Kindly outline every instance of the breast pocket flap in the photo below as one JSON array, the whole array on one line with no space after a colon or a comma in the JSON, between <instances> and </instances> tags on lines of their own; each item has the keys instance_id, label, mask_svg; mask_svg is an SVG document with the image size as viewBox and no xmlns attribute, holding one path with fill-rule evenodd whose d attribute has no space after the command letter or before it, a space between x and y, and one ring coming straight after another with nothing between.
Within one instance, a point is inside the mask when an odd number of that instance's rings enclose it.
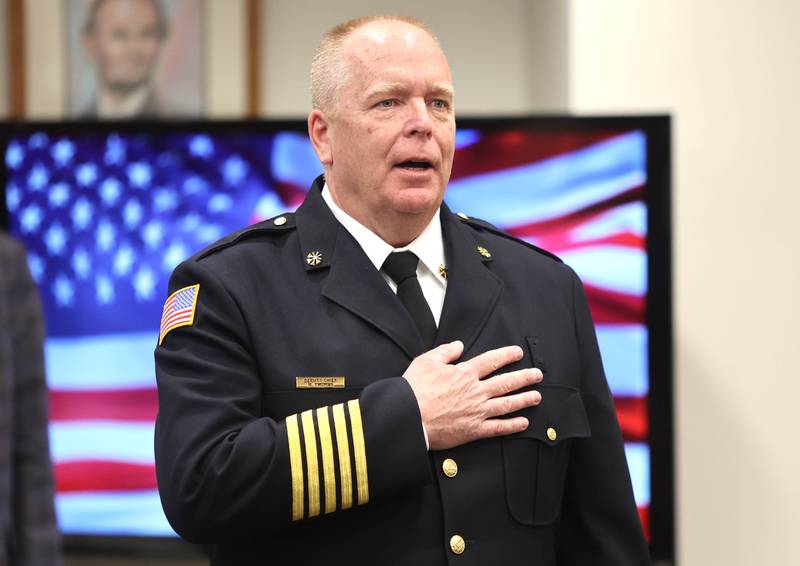
<instances>
[{"instance_id":1,"label":"breast pocket flap","mask_svg":"<svg viewBox=\"0 0 800 566\"><path fill-rule=\"evenodd\" d=\"M542 393L542 402L536 407L530 408L520 413L529 419L529 427L524 431L508 437L503 441L503 451L507 501L510 514L521 523L532 526L551 524L557 519L560 509L571 440L591 437L590 426L580 394L576 389L568 386L542 384L537 389Z\"/></svg>"}]
</instances>

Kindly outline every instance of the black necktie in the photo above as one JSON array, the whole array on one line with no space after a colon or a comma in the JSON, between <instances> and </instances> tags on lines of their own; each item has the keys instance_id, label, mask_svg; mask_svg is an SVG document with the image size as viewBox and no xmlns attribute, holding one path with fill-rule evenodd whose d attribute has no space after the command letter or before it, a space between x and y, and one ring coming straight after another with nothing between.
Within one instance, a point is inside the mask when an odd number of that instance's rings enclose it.
<instances>
[{"instance_id":1,"label":"black necktie","mask_svg":"<svg viewBox=\"0 0 800 566\"><path fill-rule=\"evenodd\" d=\"M424 296L416 273L418 262L417 256L409 251L391 253L385 261L382 267L383 271L397 284L397 296L410 314L428 348L433 347L437 327L429 306Z\"/></svg>"}]
</instances>

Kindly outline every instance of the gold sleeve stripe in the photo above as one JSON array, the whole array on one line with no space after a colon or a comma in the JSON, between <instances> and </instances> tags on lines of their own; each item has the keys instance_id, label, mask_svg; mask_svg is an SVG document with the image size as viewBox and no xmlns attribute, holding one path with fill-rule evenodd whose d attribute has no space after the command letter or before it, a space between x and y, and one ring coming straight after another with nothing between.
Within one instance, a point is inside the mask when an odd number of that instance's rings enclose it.
<instances>
[{"instance_id":1,"label":"gold sleeve stripe","mask_svg":"<svg viewBox=\"0 0 800 566\"><path fill-rule=\"evenodd\" d=\"M292 415L286 418L286 424L288 439L291 476L292 490L292 521L297 521L303 519L304 511L304 488L303 467L297 415Z\"/></svg>"},{"instance_id":2,"label":"gold sleeve stripe","mask_svg":"<svg viewBox=\"0 0 800 566\"><path fill-rule=\"evenodd\" d=\"M317 408L316 412L320 442L324 477L325 509L326 514L336 511L336 483L332 442L330 426L327 407Z\"/></svg>"},{"instance_id":3,"label":"gold sleeve stripe","mask_svg":"<svg viewBox=\"0 0 800 566\"><path fill-rule=\"evenodd\" d=\"M301 413L301 419L305 443L306 464L306 468L308 480L308 517L314 517L319 515L320 511L320 502L318 462L315 430L311 409Z\"/></svg>"},{"instance_id":4,"label":"gold sleeve stripe","mask_svg":"<svg viewBox=\"0 0 800 566\"><path fill-rule=\"evenodd\" d=\"M367 463L365 443L359 402L356 398L355 400L348 401L348 406L352 431L353 447L356 471L358 503L360 505L369 502L369 489Z\"/></svg>"},{"instance_id":5,"label":"gold sleeve stripe","mask_svg":"<svg viewBox=\"0 0 800 566\"><path fill-rule=\"evenodd\" d=\"M352 507L352 475L350 461L350 454L347 427L343 406L343 404L337 404L332 407L333 418L338 451L339 465L341 488L341 509L347 509Z\"/></svg>"}]
</instances>

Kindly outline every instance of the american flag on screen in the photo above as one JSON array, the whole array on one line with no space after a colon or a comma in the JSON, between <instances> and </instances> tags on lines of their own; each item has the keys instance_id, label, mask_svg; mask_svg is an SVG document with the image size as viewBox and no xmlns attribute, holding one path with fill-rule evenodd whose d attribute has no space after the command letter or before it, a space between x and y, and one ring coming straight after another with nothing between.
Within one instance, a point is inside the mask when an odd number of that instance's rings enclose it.
<instances>
[{"instance_id":1,"label":"american flag on screen","mask_svg":"<svg viewBox=\"0 0 800 566\"><path fill-rule=\"evenodd\" d=\"M51 446L57 486L57 514L62 531L69 534L174 535L162 512L157 492L153 451L153 427L158 405L153 358L170 273L179 262L210 243L252 221L256 211L271 206L284 208L269 180L269 162L274 138L215 138L202 134L103 134L53 135L42 132L12 140L4 153L8 176L6 191L12 231L26 243L31 271L40 288L47 326L46 357L51 407ZM182 303L167 325L181 322ZM184 293L179 302L193 297Z\"/></svg>"},{"instance_id":2,"label":"american flag on screen","mask_svg":"<svg viewBox=\"0 0 800 566\"><path fill-rule=\"evenodd\" d=\"M46 352L51 401L51 448L56 468L58 517L63 532L79 534L171 535L157 495L153 458L153 430L157 401L152 353L159 336L169 274L180 261L216 239L247 224L297 208L321 167L305 135L287 132L276 134L86 134L52 136L42 132L12 140L5 155L8 172L7 198L12 230L28 247L30 268L41 290L48 331ZM644 315L647 286L646 211L642 193L646 177L646 140L642 131L542 132L520 129L458 131L454 168L446 198L451 209L487 220L515 235L554 252L579 273L586 288L609 381L615 397L636 498L646 528L650 496L647 415L647 335Z\"/></svg>"}]
</instances>

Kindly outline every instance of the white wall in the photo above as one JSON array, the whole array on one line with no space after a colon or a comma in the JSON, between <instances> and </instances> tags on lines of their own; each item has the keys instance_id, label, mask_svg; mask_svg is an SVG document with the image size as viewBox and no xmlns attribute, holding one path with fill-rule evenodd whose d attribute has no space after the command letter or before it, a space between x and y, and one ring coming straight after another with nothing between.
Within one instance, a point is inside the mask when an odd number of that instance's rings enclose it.
<instances>
[{"instance_id":1,"label":"white wall","mask_svg":"<svg viewBox=\"0 0 800 566\"><path fill-rule=\"evenodd\" d=\"M206 46L208 93L208 115L215 118L234 118L244 116L247 106L247 61L246 8L244 0L206 0L206 22L208 33L208 42Z\"/></svg>"},{"instance_id":2,"label":"white wall","mask_svg":"<svg viewBox=\"0 0 800 566\"><path fill-rule=\"evenodd\" d=\"M797 401L800 396L800 324L798 245L800 241L800 176L796 162L800 129L800 40L797 32L800 4L794 0L705 0L640 1L636 0L570 0L570 106L581 113L670 111L674 116L674 224L678 518L679 559L681 566L797 564L796 537L800 529L800 450Z\"/></svg>"},{"instance_id":3,"label":"white wall","mask_svg":"<svg viewBox=\"0 0 800 566\"><path fill-rule=\"evenodd\" d=\"M549 42L564 42L559 30L566 30L566 7L560 3L546 4L528 2L524 0L441 0L434 2L427 0L338 0L334 2L321 2L314 0L265 0L263 23L262 113L269 117L304 116L309 112L308 76L311 59L321 36L327 29L350 18L378 13L400 14L422 18L438 37L449 59L456 90L456 107L459 115L523 113L530 110L532 101L537 107L550 110L564 108L566 100L566 65L553 65L553 58L542 56ZM550 20L547 33L532 33L531 19ZM542 66L552 78L548 81L537 81ZM537 42L541 49L530 49ZM561 53L560 48L549 51Z\"/></svg>"},{"instance_id":4,"label":"white wall","mask_svg":"<svg viewBox=\"0 0 800 566\"><path fill-rule=\"evenodd\" d=\"M24 0L25 36L26 99L25 103L26 115L32 118L56 118L62 116L65 108L65 48L64 25L62 24L63 2L48 0Z\"/></svg>"}]
</instances>

